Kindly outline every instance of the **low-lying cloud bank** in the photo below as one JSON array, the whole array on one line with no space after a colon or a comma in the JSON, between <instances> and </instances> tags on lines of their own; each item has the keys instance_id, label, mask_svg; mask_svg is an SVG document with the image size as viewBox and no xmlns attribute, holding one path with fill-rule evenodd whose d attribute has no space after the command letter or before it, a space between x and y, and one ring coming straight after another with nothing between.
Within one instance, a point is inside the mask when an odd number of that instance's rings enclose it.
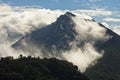
<instances>
[{"instance_id":1,"label":"low-lying cloud bank","mask_svg":"<svg viewBox=\"0 0 120 80\"><path fill-rule=\"evenodd\" d=\"M23 36L33 30L37 28L40 28L50 24L55 21L58 17L66 12L65 10L53 10L45 9L27 8L23 7L18 9L18 6L17 8L9 6L5 4L1 4L3 5L0 5L0 26L0 56L12 56L16 57L21 54L26 55L30 55L28 52L18 51L11 48L11 45L21 38ZM73 48L69 51L62 52L62 56L67 60L74 63L76 65L78 65L79 69L83 72L85 71L88 66L92 65L92 63L96 63L98 61L96 60L100 58L103 56L103 52L98 52L94 46L94 43L99 40L107 40L109 37L105 35L106 30L98 25L97 23L91 20L91 21L84 20L84 18L86 18L90 19L92 18L84 15L81 15L76 13L76 14L78 17L73 18L73 20L76 25L75 29L78 33L78 35L76 37L75 41L71 42L70 45L72 45ZM87 42L85 43L82 49L77 47L78 42L82 42L85 41ZM33 54L39 56L43 57L44 54L43 54L39 52ZM60 57L58 57L61 59L64 59ZM110 13L108 12L108 14L112 14ZM89 40L87 41L85 40Z\"/></svg>"},{"instance_id":2,"label":"low-lying cloud bank","mask_svg":"<svg viewBox=\"0 0 120 80\"><path fill-rule=\"evenodd\" d=\"M1 29L0 34L0 56L13 56L21 54L23 54L23 52L19 52L15 51L11 48L11 45L21 38L23 36L28 33L34 29L43 27L50 24L55 21L56 21L57 17L59 17L62 13L63 15L63 11L57 10L51 11L53 10L45 9L32 8L26 7L28 8L24 7L13 7L6 4L0 4L0 31Z\"/></svg>"}]
</instances>

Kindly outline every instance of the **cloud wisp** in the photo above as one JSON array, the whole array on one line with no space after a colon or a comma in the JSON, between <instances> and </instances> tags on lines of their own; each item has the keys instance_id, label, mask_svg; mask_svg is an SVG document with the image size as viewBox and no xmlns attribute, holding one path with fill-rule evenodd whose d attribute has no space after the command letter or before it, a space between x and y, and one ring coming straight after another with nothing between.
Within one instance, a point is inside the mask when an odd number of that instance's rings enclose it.
<instances>
[{"instance_id":1,"label":"cloud wisp","mask_svg":"<svg viewBox=\"0 0 120 80\"><path fill-rule=\"evenodd\" d=\"M97 9L95 10L74 10L74 12L78 13L83 14L83 13L90 16L100 16L100 15L104 16L108 16L112 15L112 11L110 11L102 9Z\"/></svg>"},{"instance_id":2,"label":"cloud wisp","mask_svg":"<svg viewBox=\"0 0 120 80\"><path fill-rule=\"evenodd\" d=\"M120 35L120 26L114 26L113 25L112 30L115 30L113 31Z\"/></svg>"},{"instance_id":3,"label":"cloud wisp","mask_svg":"<svg viewBox=\"0 0 120 80\"><path fill-rule=\"evenodd\" d=\"M120 22L120 19L116 18L104 18L103 21L110 22Z\"/></svg>"}]
</instances>

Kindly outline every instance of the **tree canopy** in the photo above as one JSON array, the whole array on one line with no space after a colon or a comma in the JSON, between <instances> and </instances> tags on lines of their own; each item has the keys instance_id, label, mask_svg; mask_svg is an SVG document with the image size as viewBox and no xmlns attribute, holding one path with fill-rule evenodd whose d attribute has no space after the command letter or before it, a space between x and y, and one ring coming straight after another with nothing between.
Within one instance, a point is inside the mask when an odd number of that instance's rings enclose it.
<instances>
[{"instance_id":1,"label":"tree canopy","mask_svg":"<svg viewBox=\"0 0 120 80\"><path fill-rule=\"evenodd\" d=\"M48 59L46 58L42 59L38 58L34 58L30 56L26 57L25 57L21 55L18 59L13 59L13 57L5 57L0 59L0 80L90 80L78 71L78 67L64 60L59 60L55 58Z\"/></svg>"}]
</instances>

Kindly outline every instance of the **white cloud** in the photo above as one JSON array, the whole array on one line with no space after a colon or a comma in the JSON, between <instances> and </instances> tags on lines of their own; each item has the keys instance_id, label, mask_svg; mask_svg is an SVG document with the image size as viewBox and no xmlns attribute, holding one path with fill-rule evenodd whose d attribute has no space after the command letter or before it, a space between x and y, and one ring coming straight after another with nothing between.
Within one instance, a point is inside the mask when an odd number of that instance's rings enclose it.
<instances>
[{"instance_id":1,"label":"white cloud","mask_svg":"<svg viewBox=\"0 0 120 80\"><path fill-rule=\"evenodd\" d=\"M18 40L19 40L22 35L24 35L29 32L33 29L42 27L46 25L48 25L55 21L59 15L63 14L63 12L59 10L53 10L45 9L41 9L30 7L22 7L16 6L18 7L12 7L6 4L0 4L0 31L1 29L0 34L0 49L3 49L0 51L0 55L3 56L5 56L17 54L21 54L21 52L18 52L18 53L11 48L11 45ZM6 50L5 48L6 45ZM11 49L11 53L10 51Z\"/></svg>"},{"instance_id":2,"label":"white cloud","mask_svg":"<svg viewBox=\"0 0 120 80\"><path fill-rule=\"evenodd\" d=\"M0 13L3 12L10 12L14 10L9 6L6 4L2 3L1 5L0 3Z\"/></svg>"},{"instance_id":3,"label":"white cloud","mask_svg":"<svg viewBox=\"0 0 120 80\"><path fill-rule=\"evenodd\" d=\"M95 65L93 64L97 62L97 59L101 58L103 56L103 52L98 52L94 46L94 44L95 42L100 40L105 41L109 39L109 36L104 34L106 33L106 29L102 27L97 23L92 21L85 21L83 16L82 16L78 14L77 15L76 13L77 17L73 17L73 20L76 26L75 25L75 29L78 33L78 35L76 35L76 37L75 41L74 41L69 44L73 46L71 47L74 48L69 51L63 52L63 55L65 59L71 62L73 62L73 64L77 65L81 71L82 72L84 72L86 69L87 68L91 65ZM85 42L86 40L86 42L83 47L84 48L81 48L77 47L77 45L83 42ZM89 20L91 20L90 18Z\"/></svg>"},{"instance_id":4,"label":"white cloud","mask_svg":"<svg viewBox=\"0 0 120 80\"><path fill-rule=\"evenodd\" d=\"M80 17L82 16L76 15L78 16L72 19L75 21L76 27L75 26L76 32L77 30L80 36L80 39L84 39L83 40L83 41L87 39L87 38L91 36L92 37L92 41L96 40L94 41L102 39L106 39L105 33L106 31L106 29L105 29L100 26L99 25L97 22L91 21L85 21L85 20ZM82 37L83 38L81 38L81 37Z\"/></svg>"},{"instance_id":5,"label":"white cloud","mask_svg":"<svg viewBox=\"0 0 120 80\"><path fill-rule=\"evenodd\" d=\"M112 29L113 31L120 35L120 26L113 26Z\"/></svg>"},{"instance_id":6,"label":"white cloud","mask_svg":"<svg viewBox=\"0 0 120 80\"><path fill-rule=\"evenodd\" d=\"M103 21L112 22L120 22L120 19L116 18L104 18Z\"/></svg>"},{"instance_id":7,"label":"white cloud","mask_svg":"<svg viewBox=\"0 0 120 80\"><path fill-rule=\"evenodd\" d=\"M71 62L75 65L77 65L81 72L85 72L86 68L87 68L91 65L92 67L97 61L97 60L103 56L103 55L102 51L101 54L95 50L95 49L92 44L86 43L84 47L84 49L76 48L73 49L69 51L62 53L65 59L69 61L70 62Z\"/></svg>"},{"instance_id":8,"label":"white cloud","mask_svg":"<svg viewBox=\"0 0 120 80\"><path fill-rule=\"evenodd\" d=\"M25 8L23 9L22 7L22 11L18 11L18 12L15 10L14 10L11 12L4 12L0 13L0 19L1 17L0 22L0 27L4 27L5 26L13 28L17 31L23 34L27 32L28 32L33 28L41 27L49 24L55 21L59 15L63 14L63 12L58 10L52 11L48 9L36 9L30 8L32 9L28 8L29 9ZM13 9L11 6L10 9Z\"/></svg>"},{"instance_id":9,"label":"white cloud","mask_svg":"<svg viewBox=\"0 0 120 80\"><path fill-rule=\"evenodd\" d=\"M82 14L85 14L91 16L102 16L100 15L104 16L107 16L112 15L112 11L110 11L102 9L97 9L95 10L76 10L72 11L74 12Z\"/></svg>"},{"instance_id":10,"label":"white cloud","mask_svg":"<svg viewBox=\"0 0 120 80\"><path fill-rule=\"evenodd\" d=\"M109 28L109 26L107 22L102 22L101 25L102 23L105 27Z\"/></svg>"}]
</instances>

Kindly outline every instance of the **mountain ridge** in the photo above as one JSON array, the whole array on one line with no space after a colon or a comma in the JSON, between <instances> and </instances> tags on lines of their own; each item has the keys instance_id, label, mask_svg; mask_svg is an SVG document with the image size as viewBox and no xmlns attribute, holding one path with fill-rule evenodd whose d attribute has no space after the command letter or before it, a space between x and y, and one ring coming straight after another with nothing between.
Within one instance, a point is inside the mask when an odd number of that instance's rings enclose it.
<instances>
[{"instance_id":1,"label":"mountain ridge","mask_svg":"<svg viewBox=\"0 0 120 80\"><path fill-rule=\"evenodd\" d=\"M60 54L63 52L69 51L68 52L74 47L76 51L78 50L80 51L79 54L83 53L86 57L86 52L88 53L87 56L91 56L92 54L92 57L89 57L94 59L90 61L93 62L94 60L100 59L98 60L98 62L93 66L88 68L85 73L91 80L105 80L110 80L109 75L105 76L104 75L100 75L97 73L105 74L110 73L110 76L112 73L113 80L115 80L118 78L120 79L119 77L116 77L114 76L119 75L119 70L116 73L108 71L111 70L109 69L106 68L110 66L111 66L111 69L116 71L116 67L118 69L117 67L120 67L120 65L116 65L116 62L119 63L120 51L120 36L100 23L95 21L94 19L87 19L87 21L84 17L82 18L77 18L77 16L69 12L67 12L67 13L58 17L56 21L49 25L40 29L35 30L21 38L19 41L12 45L12 47L16 49L30 52L30 54L33 54L36 50L41 52L48 56L57 57L62 57L63 59L63 55ZM104 55L99 59L99 54L100 55L101 55L100 51L104 51ZM86 43L90 44L90 47L88 44L86 47ZM75 55L79 56L75 51ZM93 50L92 52L88 52L91 50ZM77 22L73 21L75 20L79 22ZM95 56L93 54L91 53L95 53ZM74 57L74 53L73 56L70 58ZM110 60L112 57L112 61ZM88 48L88 51L84 51L87 50ZM66 55L69 56L70 54ZM97 54L97 57L94 57L96 56ZM101 68L102 65L102 70ZM103 72L106 71L108 72ZM107 36L107 40L106 38ZM77 46L77 50L76 48ZM106 65L103 65L104 64ZM114 66L115 65L117 66Z\"/></svg>"}]
</instances>

